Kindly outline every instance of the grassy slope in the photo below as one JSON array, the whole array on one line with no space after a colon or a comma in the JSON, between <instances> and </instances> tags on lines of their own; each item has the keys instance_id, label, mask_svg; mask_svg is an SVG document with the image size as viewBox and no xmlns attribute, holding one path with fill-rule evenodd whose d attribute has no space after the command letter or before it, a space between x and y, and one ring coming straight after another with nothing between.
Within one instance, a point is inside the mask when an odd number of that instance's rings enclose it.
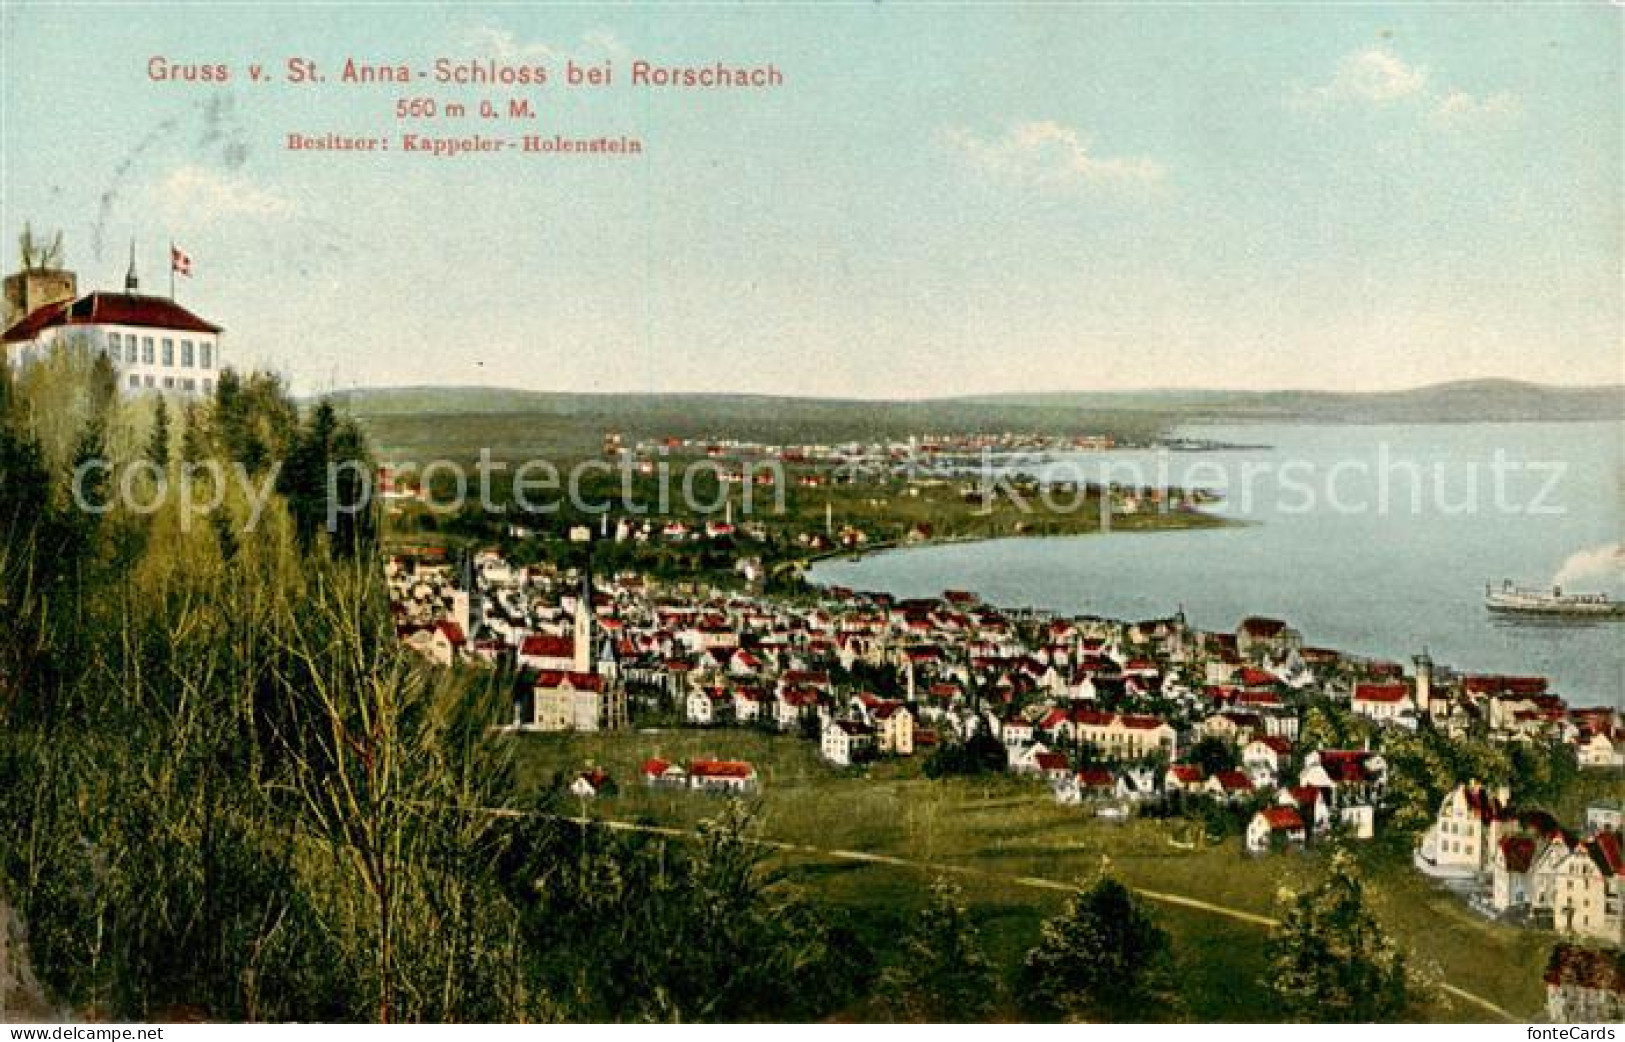
<instances>
[{"instance_id":1,"label":"grassy slope","mask_svg":"<svg viewBox=\"0 0 1625 1042\"><path fill-rule=\"evenodd\" d=\"M583 807L599 816L687 826L717 809L714 798L648 790L639 783L637 767L644 757L737 756L754 762L764 778L760 802L765 836L828 850L851 850L955 867L999 963L1012 971L1036 937L1039 922L1058 908L1065 893L1025 887L1014 881L1027 876L1066 882L1089 878L1104 865L1137 887L1189 896L1260 915L1274 915L1277 890L1308 886L1319 867L1314 852L1255 859L1243 857L1234 841L1197 851L1174 847L1168 838L1184 827L1143 820L1114 826L1052 803L1038 786L1007 779L931 782L918 776L918 760L875 766L868 777L820 763L812 743L736 730L671 730L611 736L526 736L519 738L523 786L543 785L553 772L593 763L605 766L626 787L621 795ZM1407 851L1375 845L1362 848L1378 909L1385 923L1412 949L1417 965L1436 968L1445 980L1514 1011L1531 1015L1541 1006L1540 973L1551 937L1489 923L1410 870ZM1265 929L1202 911L1157 904L1158 915L1178 945L1187 1002L1193 1019L1227 1021L1272 1020L1263 988ZM781 859L790 877L822 897L859 910L877 947L890 943L910 909L920 906L931 872L921 868L795 855ZM1489 1015L1478 1007L1457 1002L1428 1010L1432 1019L1481 1020Z\"/></svg>"}]
</instances>

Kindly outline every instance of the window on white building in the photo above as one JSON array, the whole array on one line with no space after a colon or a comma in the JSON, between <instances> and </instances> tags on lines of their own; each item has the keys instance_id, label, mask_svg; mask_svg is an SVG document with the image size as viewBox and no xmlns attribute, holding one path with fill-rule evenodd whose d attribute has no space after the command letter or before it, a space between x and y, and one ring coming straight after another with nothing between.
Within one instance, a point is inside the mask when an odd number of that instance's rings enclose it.
<instances>
[{"instance_id":1,"label":"window on white building","mask_svg":"<svg viewBox=\"0 0 1625 1042\"><path fill-rule=\"evenodd\" d=\"M144 377L144 385L148 388L153 388L155 385L155 380L154 376L149 374Z\"/></svg>"},{"instance_id":2,"label":"window on white building","mask_svg":"<svg viewBox=\"0 0 1625 1042\"><path fill-rule=\"evenodd\" d=\"M116 332L107 334L107 345L108 353L111 359L116 362L123 362L122 351L122 336Z\"/></svg>"},{"instance_id":3,"label":"window on white building","mask_svg":"<svg viewBox=\"0 0 1625 1042\"><path fill-rule=\"evenodd\" d=\"M196 380L189 378L183 380L182 385L184 391L191 392L196 390Z\"/></svg>"},{"instance_id":4,"label":"window on white building","mask_svg":"<svg viewBox=\"0 0 1625 1042\"><path fill-rule=\"evenodd\" d=\"M175 378L167 376L163 378L163 387L166 389L173 389L175 386Z\"/></svg>"},{"instance_id":5,"label":"window on white building","mask_svg":"<svg viewBox=\"0 0 1625 1042\"><path fill-rule=\"evenodd\" d=\"M128 376L128 385L132 388L139 388L141 383L140 377L134 373Z\"/></svg>"},{"instance_id":6,"label":"window on white building","mask_svg":"<svg viewBox=\"0 0 1625 1042\"><path fill-rule=\"evenodd\" d=\"M143 337L141 344L141 360L143 364L150 365L154 364L155 359L154 342L153 338L149 337Z\"/></svg>"},{"instance_id":7,"label":"window on white building","mask_svg":"<svg viewBox=\"0 0 1625 1042\"><path fill-rule=\"evenodd\" d=\"M213 393L213 381L209 379L204 379L202 382L202 389L205 394Z\"/></svg>"},{"instance_id":8,"label":"window on white building","mask_svg":"<svg viewBox=\"0 0 1625 1042\"><path fill-rule=\"evenodd\" d=\"M175 363L175 347L173 339L165 338L162 342L162 364L166 367L173 367Z\"/></svg>"},{"instance_id":9,"label":"window on white building","mask_svg":"<svg viewBox=\"0 0 1625 1042\"><path fill-rule=\"evenodd\" d=\"M181 340L181 363L183 367L190 368L194 366L195 359L194 350L194 343L190 340Z\"/></svg>"},{"instance_id":10,"label":"window on white building","mask_svg":"<svg viewBox=\"0 0 1625 1042\"><path fill-rule=\"evenodd\" d=\"M203 368L213 368L213 345L209 342L200 342L200 363Z\"/></svg>"}]
</instances>

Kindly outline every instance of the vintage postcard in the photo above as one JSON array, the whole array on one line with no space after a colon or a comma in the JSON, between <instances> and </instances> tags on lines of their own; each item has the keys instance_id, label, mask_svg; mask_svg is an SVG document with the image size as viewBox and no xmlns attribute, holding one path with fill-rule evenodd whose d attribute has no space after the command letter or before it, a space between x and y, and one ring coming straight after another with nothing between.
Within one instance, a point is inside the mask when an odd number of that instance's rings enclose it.
<instances>
[{"instance_id":1,"label":"vintage postcard","mask_svg":"<svg viewBox=\"0 0 1625 1042\"><path fill-rule=\"evenodd\" d=\"M1606 3L811 3L15 2L0 2L0 229L6 241L0 424L0 1011L14 1038L133 1039L314 1024L792 1024L1083 1023L1185 1038L1205 1024L1515 1025L1524 1038L1612 1039L1625 1013L1625 229L1621 7Z\"/></svg>"}]
</instances>

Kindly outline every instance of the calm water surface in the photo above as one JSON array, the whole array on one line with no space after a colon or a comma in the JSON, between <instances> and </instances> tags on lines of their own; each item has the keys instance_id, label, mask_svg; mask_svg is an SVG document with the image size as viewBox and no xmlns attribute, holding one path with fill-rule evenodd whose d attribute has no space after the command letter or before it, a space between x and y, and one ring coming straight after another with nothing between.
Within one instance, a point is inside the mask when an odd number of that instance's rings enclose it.
<instances>
[{"instance_id":1,"label":"calm water surface","mask_svg":"<svg viewBox=\"0 0 1625 1042\"><path fill-rule=\"evenodd\" d=\"M1257 448L1195 453L1119 452L1070 456L1027 466L1053 475L1129 481L1209 487L1226 495L1217 511L1248 524L1231 529L1002 540L891 551L856 561L835 558L814 567L812 580L916 597L966 587L994 603L1134 619L1168 614L1179 607L1201 628L1230 629L1246 614L1277 615L1295 624L1312 644L1406 661L1425 646L1437 661L1466 670L1544 674L1574 704L1625 704L1625 620L1587 624L1515 622L1491 618L1482 601L1485 581L1546 585L1562 574L1568 589L1625 594L1625 574L1603 549L1619 546L1625 526L1625 423L1388 426L1255 426L1191 428L1182 434ZM1604 563L1587 569L1577 565L1592 557Z\"/></svg>"}]
</instances>

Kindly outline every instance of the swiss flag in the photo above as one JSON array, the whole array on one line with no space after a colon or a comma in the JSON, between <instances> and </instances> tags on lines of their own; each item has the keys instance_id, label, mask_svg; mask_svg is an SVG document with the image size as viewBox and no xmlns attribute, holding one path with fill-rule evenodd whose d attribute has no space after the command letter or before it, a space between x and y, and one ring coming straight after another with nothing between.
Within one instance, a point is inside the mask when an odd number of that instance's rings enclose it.
<instances>
[{"instance_id":1,"label":"swiss flag","mask_svg":"<svg viewBox=\"0 0 1625 1042\"><path fill-rule=\"evenodd\" d=\"M191 277L191 259L189 255L171 244L171 255L172 271L186 277Z\"/></svg>"}]
</instances>

